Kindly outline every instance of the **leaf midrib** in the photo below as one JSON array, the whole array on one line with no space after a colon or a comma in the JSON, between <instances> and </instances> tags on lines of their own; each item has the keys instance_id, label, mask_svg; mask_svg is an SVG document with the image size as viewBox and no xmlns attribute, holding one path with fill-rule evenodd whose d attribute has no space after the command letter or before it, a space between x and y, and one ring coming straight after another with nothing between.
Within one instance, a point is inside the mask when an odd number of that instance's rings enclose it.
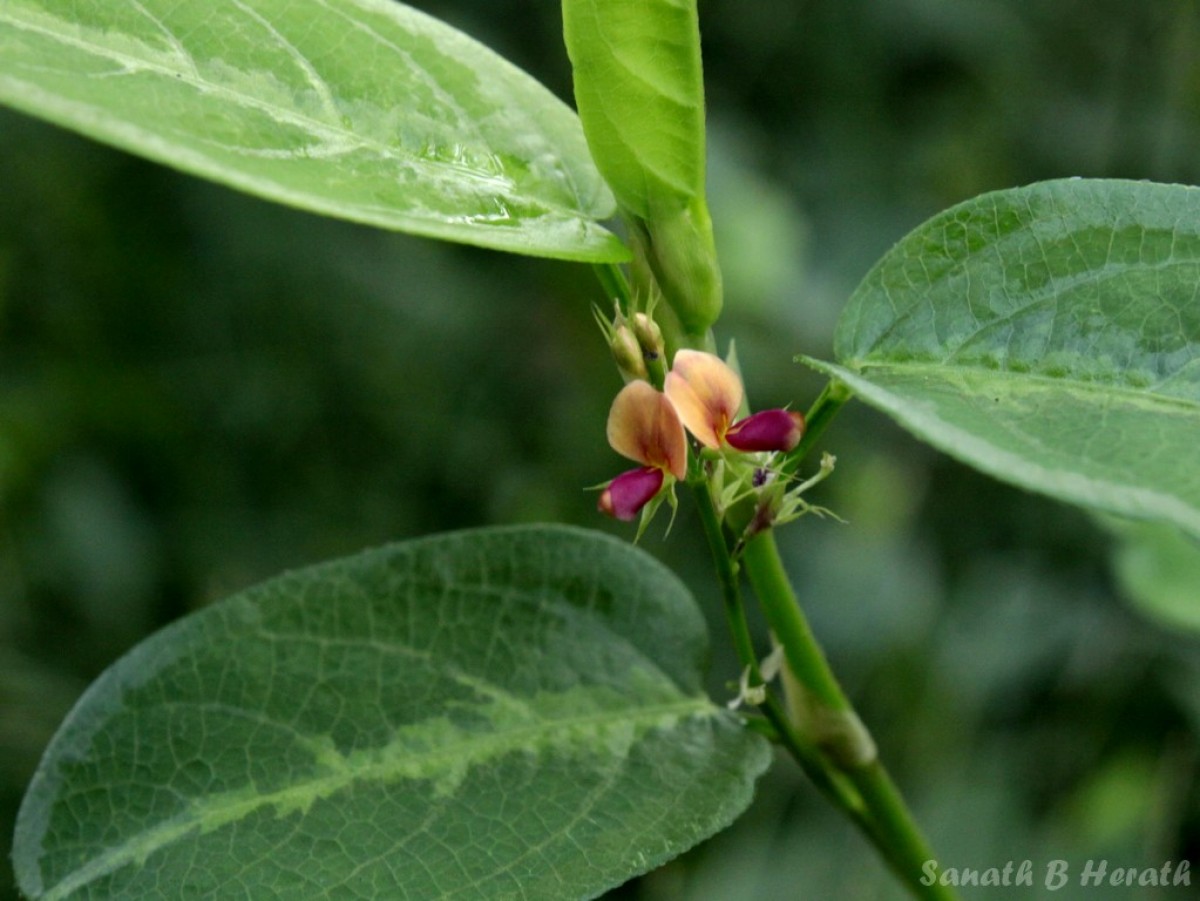
<instances>
[{"instance_id":1,"label":"leaf midrib","mask_svg":"<svg viewBox=\"0 0 1200 901\"><path fill-rule=\"evenodd\" d=\"M1200 413L1200 401L1176 395L1158 393L1149 387L1141 388L1096 380L1086 380L976 365L969 365L932 361L892 361L880 362L865 360L855 360L840 364L866 378L869 372L890 370L917 375L929 374L943 379L952 374L965 373L982 375L999 381L1012 380L1062 388L1083 393L1094 393L1128 398L1139 403L1149 401L1178 406L1190 413Z\"/></svg>"},{"instance_id":2,"label":"leaf midrib","mask_svg":"<svg viewBox=\"0 0 1200 901\"><path fill-rule=\"evenodd\" d=\"M379 760L355 766L352 758L340 756L340 768L330 771L331 759L327 754L322 760L326 773L266 794L244 799L240 790L207 797L202 805L192 804L186 812L142 832L92 860L51 886L42 896L48 901L65 897L80 888L131 863L142 861L195 829L210 831L240 820L262 808L275 807L280 815L308 806L353 785L371 781L390 782L406 779L435 779L447 770L436 765L446 760L468 767L517 750L562 748L547 739L587 727L626 729L633 727L637 736L655 726L669 723L690 715L713 714L716 709L706 697L700 696L638 708L634 714L625 709L541 721L521 728L475 735L454 744L440 746L415 755L404 755L405 749L394 740L384 747L356 753L366 756L378 756Z\"/></svg>"}]
</instances>

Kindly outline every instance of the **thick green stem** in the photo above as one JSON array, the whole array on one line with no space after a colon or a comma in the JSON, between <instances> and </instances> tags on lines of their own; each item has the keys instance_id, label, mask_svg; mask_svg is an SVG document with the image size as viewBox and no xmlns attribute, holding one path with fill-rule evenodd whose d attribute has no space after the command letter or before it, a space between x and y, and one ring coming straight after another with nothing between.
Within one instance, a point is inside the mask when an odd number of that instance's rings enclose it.
<instances>
[{"instance_id":1,"label":"thick green stem","mask_svg":"<svg viewBox=\"0 0 1200 901\"><path fill-rule=\"evenodd\" d=\"M793 674L823 708L838 713L850 711L851 707L827 662L798 604L779 556L773 532L761 533L745 545L742 557L752 585L763 607L767 619L783 647Z\"/></svg>"},{"instance_id":2,"label":"thick green stem","mask_svg":"<svg viewBox=\"0 0 1200 901\"><path fill-rule=\"evenodd\" d=\"M883 764L878 759L870 765L847 774L862 796L877 832L888 845L887 858L894 872L908 884L917 897L955 901L958 895L950 888L936 884L927 886L922 880L925 863L936 859L931 848L917 826L900 793Z\"/></svg>"},{"instance_id":3,"label":"thick green stem","mask_svg":"<svg viewBox=\"0 0 1200 901\"><path fill-rule=\"evenodd\" d=\"M852 783L865 806L867 824L864 830L895 872L907 884L916 897L940 901L951 901L957 897L952 889L938 884L925 885L923 866L935 858L876 753L875 745L838 683L801 610L781 560L772 532L759 534L746 545L742 558L752 585L772 629L783 646L790 673L798 688L792 704L795 727L822 751L827 762Z\"/></svg>"},{"instance_id":4,"label":"thick green stem","mask_svg":"<svg viewBox=\"0 0 1200 901\"><path fill-rule=\"evenodd\" d=\"M693 493L721 588L726 616L735 651L742 666L748 671L752 687L765 686L745 614L736 568L718 518L706 482L693 482ZM815 746L798 733L775 694L767 689L761 708L780 741L826 798L845 811L861 828L870 830L862 800L848 782L830 769Z\"/></svg>"}]
</instances>

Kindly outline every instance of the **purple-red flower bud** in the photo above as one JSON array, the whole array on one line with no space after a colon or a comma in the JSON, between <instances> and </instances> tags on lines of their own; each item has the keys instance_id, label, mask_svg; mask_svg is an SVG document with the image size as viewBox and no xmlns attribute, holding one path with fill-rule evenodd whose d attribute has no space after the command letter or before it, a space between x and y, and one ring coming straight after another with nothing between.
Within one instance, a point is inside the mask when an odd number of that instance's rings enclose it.
<instances>
[{"instance_id":1,"label":"purple-red flower bud","mask_svg":"<svg viewBox=\"0 0 1200 901\"><path fill-rule=\"evenodd\" d=\"M731 446L741 451L790 451L799 443L804 433L805 423L803 414L782 409L770 409L753 414L740 420L730 427L725 434L725 441Z\"/></svg>"},{"instance_id":2,"label":"purple-red flower bud","mask_svg":"<svg viewBox=\"0 0 1200 901\"><path fill-rule=\"evenodd\" d=\"M619 520L626 521L634 519L644 506L652 500L662 488L665 476L664 470L657 467L645 467L625 472L612 480L599 497L597 506L600 511Z\"/></svg>"}]
</instances>

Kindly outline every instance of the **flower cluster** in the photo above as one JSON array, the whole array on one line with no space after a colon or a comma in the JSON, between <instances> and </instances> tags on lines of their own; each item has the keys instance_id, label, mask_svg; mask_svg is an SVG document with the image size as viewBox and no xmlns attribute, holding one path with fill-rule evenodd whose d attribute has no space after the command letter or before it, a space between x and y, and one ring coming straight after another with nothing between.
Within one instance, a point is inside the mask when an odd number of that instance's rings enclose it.
<instances>
[{"instance_id":1,"label":"flower cluster","mask_svg":"<svg viewBox=\"0 0 1200 901\"><path fill-rule=\"evenodd\" d=\"M683 348L676 353L661 393L644 380L630 381L615 398L609 413L607 429L608 442L619 454L642 465L613 479L603 490L597 507L603 512L620 520L632 520L650 503L670 492L675 481L686 478L688 461L685 428L702 447L718 452L787 452L798 444L805 428L802 414L776 408L739 418L744 395L743 383L735 371L715 355Z\"/></svg>"}]
</instances>

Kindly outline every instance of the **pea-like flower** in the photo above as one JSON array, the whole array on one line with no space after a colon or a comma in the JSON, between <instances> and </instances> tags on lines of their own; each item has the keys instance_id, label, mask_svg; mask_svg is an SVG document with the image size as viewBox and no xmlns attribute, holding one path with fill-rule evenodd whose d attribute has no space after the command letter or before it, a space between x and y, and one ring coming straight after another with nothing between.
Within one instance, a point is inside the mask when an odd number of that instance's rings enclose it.
<instances>
[{"instance_id":1,"label":"pea-like flower","mask_svg":"<svg viewBox=\"0 0 1200 901\"><path fill-rule=\"evenodd\" d=\"M675 409L666 396L644 381L631 381L618 393L611 406L607 424L607 436L610 446L621 455L643 465L637 469L627 471L610 482L599 498L598 507L601 511L620 520L631 520L650 502L675 480L685 478L687 465L687 444L683 426Z\"/></svg>"},{"instance_id":2,"label":"pea-like flower","mask_svg":"<svg viewBox=\"0 0 1200 901\"><path fill-rule=\"evenodd\" d=\"M683 349L677 352L664 384L665 393L689 432L704 446L716 450L724 444L741 451L791 451L803 437L805 423L802 414L782 409L769 409L737 420L744 393L742 382L736 372L716 356L705 352Z\"/></svg>"}]
</instances>

